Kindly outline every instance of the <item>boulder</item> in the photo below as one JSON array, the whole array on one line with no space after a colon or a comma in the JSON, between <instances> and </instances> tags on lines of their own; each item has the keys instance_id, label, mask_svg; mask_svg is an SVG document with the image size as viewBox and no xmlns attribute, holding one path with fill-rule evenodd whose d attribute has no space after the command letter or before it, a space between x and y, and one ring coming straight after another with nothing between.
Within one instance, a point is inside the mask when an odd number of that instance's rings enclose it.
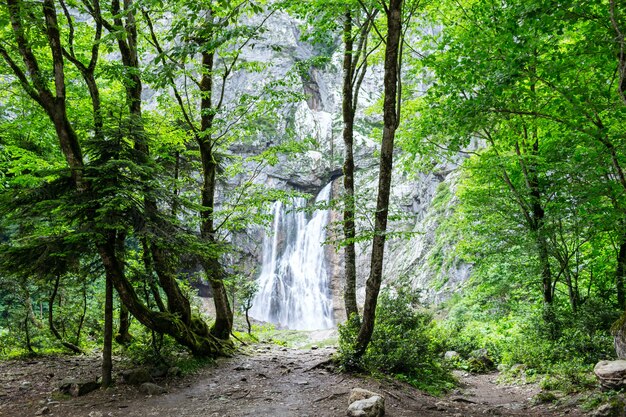
<instances>
[{"instance_id":1,"label":"boulder","mask_svg":"<svg viewBox=\"0 0 626 417\"><path fill-rule=\"evenodd\" d=\"M379 394L360 388L353 388L348 403L347 417L383 417L385 412L384 407L384 398Z\"/></svg>"},{"instance_id":2,"label":"boulder","mask_svg":"<svg viewBox=\"0 0 626 417\"><path fill-rule=\"evenodd\" d=\"M468 361L469 369L473 372L482 373L487 372L493 369L495 365L493 361L490 357L487 349L478 349L470 352L470 357Z\"/></svg>"},{"instance_id":3,"label":"boulder","mask_svg":"<svg viewBox=\"0 0 626 417\"><path fill-rule=\"evenodd\" d=\"M376 395L365 399L358 400L350 404L347 411L347 417L383 417L385 412L384 407L384 399L381 397Z\"/></svg>"},{"instance_id":4,"label":"boulder","mask_svg":"<svg viewBox=\"0 0 626 417\"><path fill-rule=\"evenodd\" d=\"M594 368L594 373L599 380L601 385L605 388L610 389L617 389L622 387L626 387L626 360L616 360L614 361L601 361L596 364Z\"/></svg>"},{"instance_id":5,"label":"boulder","mask_svg":"<svg viewBox=\"0 0 626 417\"><path fill-rule=\"evenodd\" d=\"M147 382L140 385L139 390L143 393L147 395L159 395L167 392L168 391L164 388L156 384Z\"/></svg>"},{"instance_id":6,"label":"boulder","mask_svg":"<svg viewBox=\"0 0 626 417\"><path fill-rule=\"evenodd\" d=\"M152 377L148 369L142 368L136 368L138 369L125 370L121 374L123 380L126 384L135 385L140 385L147 382L152 382Z\"/></svg>"},{"instance_id":7,"label":"boulder","mask_svg":"<svg viewBox=\"0 0 626 417\"><path fill-rule=\"evenodd\" d=\"M379 394L374 392L359 388L353 388L350 395L348 402L348 404L351 404L356 401L369 398L375 396L383 397Z\"/></svg>"},{"instance_id":8,"label":"boulder","mask_svg":"<svg viewBox=\"0 0 626 417\"><path fill-rule=\"evenodd\" d=\"M446 351L444 355L444 359L447 361L455 361L461 359L461 357L459 353L455 351Z\"/></svg>"},{"instance_id":9,"label":"boulder","mask_svg":"<svg viewBox=\"0 0 626 417\"><path fill-rule=\"evenodd\" d=\"M80 381L76 379L72 378L67 378L60 383L59 387L59 391L64 394L68 394L74 397L82 396L87 394L99 388L100 384L97 382L92 380L90 381Z\"/></svg>"}]
</instances>

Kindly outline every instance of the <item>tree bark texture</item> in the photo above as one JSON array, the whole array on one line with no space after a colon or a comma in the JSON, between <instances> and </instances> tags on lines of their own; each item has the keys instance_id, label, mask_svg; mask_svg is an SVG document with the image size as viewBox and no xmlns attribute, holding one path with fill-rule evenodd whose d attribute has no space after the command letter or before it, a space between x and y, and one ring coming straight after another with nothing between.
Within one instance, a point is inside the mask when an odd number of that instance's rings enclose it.
<instances>
[{"instance_id":1,"label":"tree bark texture","mask_svg":"<svg viewBox=\"0 0 626 417\"><path fill-rule=\"evenodd\" d=\"M110 277L106 277L105 295L104 318L103 347L102 372L102 378L101 387L108 388L112 382L112 350L113 328L113 286Z\"/></svg>"},{"instance_id":2,"label":"tree bark texture","mask_svg":"<svg viewBox=\"0 0 626 417\"><path fill-rule=\"evenodd\" d=\"M201 120L200 131L197 137L202 162L203 176L203 181L201 193L202 209L200 213L201 221L201 236L206 242L215 247L217 243L215 236L214 216L217 164L213 150L212 133L215 111L212 100L213 94L213 72L215 52L203 52L202 57L202 76L200 84L201 95ZM215 322L211 329L211 334L221 339L228 339L232 330L233 312L229 302L227 292L224 284L225 272L219 258L219 252L211 250L203 261L203 266L212 290L216 313Z\"/></svg>"},{"instance_id":3,"label":"tree bark texture","mask_svg":"<svg viewBox=\"0 0 626 417\"><path fill-rule=\"evenodd\" d=\"M356 260L355 239L356 235L355 224L355 214L354 157L353 153L355 109L353 104L354 54L354 41L352 33L352 13L348 10L344 17L344 26L343 30L344 42L342 107L343 127L343 137L345 152L343 169L344 195L344 203L343 224L345 244L344 250L345 264L345 277L344 300L346 314L348 318L354 314L359 315L356 297Z\"/></svg>"},{"instance_id":4,"label":"tree bark texture","mask_svg":"<svg viewBox=\"0 0 626 417\"><path fill-rule=\"evenodd\" d=\"M384 70L384 103L383 107L384 117L383 137L381 147L377 203L375 217L374 236L372 246L370 273L366 285L366 292L362 323L356 341L356 354L361 357L365 352L373 334L375 321L375 312L382 279L383 264L392 173L395 133L398 126L399 117L397 105L398 97L400 44L402 29L402 0L390 0L386 6L387 20L387 29Z\"/></svg>"}]
</instances>

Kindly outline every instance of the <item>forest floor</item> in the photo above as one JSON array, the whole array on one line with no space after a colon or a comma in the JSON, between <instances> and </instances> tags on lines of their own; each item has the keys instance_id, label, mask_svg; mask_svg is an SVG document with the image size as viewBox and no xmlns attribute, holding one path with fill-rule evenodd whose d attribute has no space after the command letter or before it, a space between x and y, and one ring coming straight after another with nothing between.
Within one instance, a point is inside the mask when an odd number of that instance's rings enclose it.
<instances>
[{"instance_id":1,"label":"forest floor","mask_svg":"<svg viewBox=\"0 0 626 417\"><path fill-rule=\"evenodd\" d=\"M119 383L109 390L98 390L78 398L61 397L56 390L60 381L69 376L81 379L90 378L95 379L99 373L99 358L91 356L71 357L44 357L31 360L13 360L0 363L0 416L14 417L45 415L65 417L102 417L113 416L136 417L159 416L192 417L238 417L242 416L301 417L345 416L349 391L356 386L380 393L385 397L387 417L430 416L483 416L487 415L516 416L580 416L585 415L573 405L556 407L548 404L533 405L532 398L540 389L534 384L516 385L500 384L496 382L498 374L474 375L458 372L459 388L445 397L433 397L400 382L338 373L327 367L328 361L335 349L331 347L294 349L268 344L259 344L247 348L233 357L219 359L214 366L208 366L199 370L194 375L155 381L168 390L166 394L150 396L140 393L136 387Z\"/></svg>"}]
</instances>

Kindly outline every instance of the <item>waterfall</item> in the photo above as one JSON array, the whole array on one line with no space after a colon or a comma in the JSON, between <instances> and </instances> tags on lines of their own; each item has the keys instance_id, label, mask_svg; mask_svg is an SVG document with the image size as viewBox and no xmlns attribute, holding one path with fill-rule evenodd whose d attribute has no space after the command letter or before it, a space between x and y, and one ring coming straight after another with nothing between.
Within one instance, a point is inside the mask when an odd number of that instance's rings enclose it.
<instances>
[{"instance_id":1,"label":"waterfall","mask_svg":"<svg viewBox=\"0 0 626 417\"><path fill-rule=\"evenodd\" d=\"M273 221L271 234L265 234L263 246L263 262L261 272L258 279L259 289L254 299L250 315L259 320L271 322L290 329L307 330L327 329L333 327L331 294L329 288L329 280L323 243L325 239L325 227L328 221L328 210L316 210L308 221L303 209L306 205L306 199L296 198L292 206L287 207L278 201L272 204ZM317 195L316 202L329 202L331 184L330 183Z\"/></svg>"}]
</instances>

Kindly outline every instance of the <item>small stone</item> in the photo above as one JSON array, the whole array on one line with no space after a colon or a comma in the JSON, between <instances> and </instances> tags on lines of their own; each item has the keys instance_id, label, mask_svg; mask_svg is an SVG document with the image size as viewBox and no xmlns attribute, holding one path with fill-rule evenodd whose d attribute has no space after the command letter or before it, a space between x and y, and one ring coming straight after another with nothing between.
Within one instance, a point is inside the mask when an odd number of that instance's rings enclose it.
<instances>
[{"instance_id":1,"label":"small stone","mask_svg":"<svg viewBox=\"0 0 626 417\"><path fill-rule=\"evenodd\" d=\"M308 385L309 383L309 382L305 380L301 380L299 381L295 381L296 385Z\"/></svg>"},{"instance_id":2,"label":"small stone","mask_svg":"<svg viewBox=\"0 0 626 417\"><path fill-rule=\"evenodd\" d=\"M311 350L316 350L320 348L316 345L312 345L311 348Z\"/></svg>"},{"instance_id":3,"label":"small stone","mask_svg":"<svg viewBox=\"0 0 626 417\"><path fill-rule=\"evenodd\" d=\"M156 384L147 382L140 385L139 390L143 393L149 395L158 395L166 393L167 391L166 389Z\"/></svg>"},{"instance_id":4,"label":"small stone","mask_svg":"<svg viewBox=\"0 0 626 417\"><path fill-rule=\"evenodd\" d=\"M46 406L38 410L35 414L37 416L45 415L50 414L50 410L49 407Z\"/></svg>"},{"instance_id":5,"label":"small stone","mask_svg":"<svg viewBox=\"0 0 626 417\"><path fill-rule=\"evenodd\" d=\"M380 417L384 416L384 399L379 396L372 396L372 397L365 399L358 400L350 404L347 411L347 417Z\"/></svg>"},{"instance_id":6,"label":"small stone","mask_svg":"<svg viewBox=\"0 0 626 417\"><path fill-rule=\"evenodd\" d=\"M91 411L88 416L91 417L103 417L103 413L100 411Z\"/></svg>"}]
</instances>

